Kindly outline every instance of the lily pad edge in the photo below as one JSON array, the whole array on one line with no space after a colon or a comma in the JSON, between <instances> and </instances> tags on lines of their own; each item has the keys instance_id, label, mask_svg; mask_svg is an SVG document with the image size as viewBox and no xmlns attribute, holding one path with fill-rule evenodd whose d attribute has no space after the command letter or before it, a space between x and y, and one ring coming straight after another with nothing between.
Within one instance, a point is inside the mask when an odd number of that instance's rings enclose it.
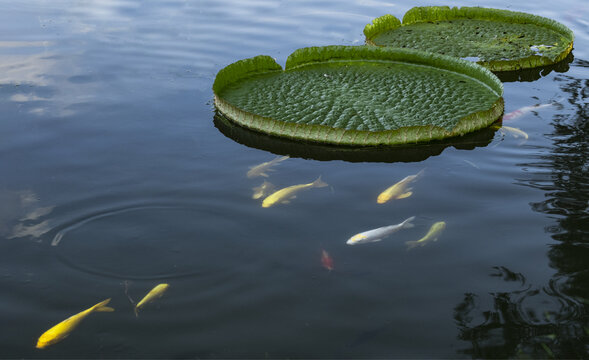
<instances>
[{"instance_id":1,"label":"lily pad edge","mask_svg":"<svg viewBox=\"0 0 589 360\"><path fill-rule=\"evenodd\" d=\"M449 56L411 49L373 47L369 46L334 46L300 48L294 51L288 58L284 69L270 56L262 55L247 59L237 61L220 70L215 79L213 86L215 106L223 115L240 125L266 134L298 140L353 146L400 145L444 139L465 134L488 126L497 120L503 112L503 85L499 79L488 70L474 63ZM460 73L475 79L484 84L497 94L497 99L490 108L470 114L460 119L451 131L433 125L404 127L398 129L379 131L349 130L322 125L296 124L254 114L241 109L219 96L225 87L253 76L274 72L285 71L313 64L329 62L346 61L351 60L374 61L397 61L430 66Z\"/></svg>"},{"instance_id":2,"label":"lily pad edge","mask_svg":"<svg viewBox=\"0 0 589 360\"><path fill-rule=\"evenodd\" d=\"M553 59L542 56L535 55L520 59L491 61L487 62L479 61L478 64L496 72L518 70L551 65L564 60L573 49L574 35L572 31L560 22L544 17L527 13L507 10L479 7L470 7L427 6L423 7L415 7L407 11L403 17L402 22L393 15L387 14L374 19L371 24L367 24L364 29L367 44L373 46L383 46L374 44L372 40L375 36L385 31L393 30L399 27L416 23L460 19L471 19L505 21L515 23L528 23L547 28L558 33L569 40L568 44L560 54Z\"/></svg>"}]
</instances>

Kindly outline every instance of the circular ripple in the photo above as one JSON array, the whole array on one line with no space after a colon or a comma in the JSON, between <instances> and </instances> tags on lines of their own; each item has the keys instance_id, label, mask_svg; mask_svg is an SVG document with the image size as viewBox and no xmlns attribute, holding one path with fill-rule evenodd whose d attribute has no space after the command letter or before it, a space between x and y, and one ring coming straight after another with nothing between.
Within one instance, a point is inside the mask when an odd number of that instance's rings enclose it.
<instances>
[{"instance_id":1,"label":"circular ripple","mask_svg":"<svg viewBox=\"0 0 589 360\"><path fill-rule=\"evenodd\" d=\"M227 271L226 264L247 254L248 250L245 245L229 234L237 232L236 217L224 215L220 212L180 206L149 205L108 210L77 219L59 230L52 242L58 258L68 266L84 272L123 279L154 279L173 278L213 272L217 273ZM247 218L247 214L239 214L239 222Z\"/></svg>"}]
</instances>

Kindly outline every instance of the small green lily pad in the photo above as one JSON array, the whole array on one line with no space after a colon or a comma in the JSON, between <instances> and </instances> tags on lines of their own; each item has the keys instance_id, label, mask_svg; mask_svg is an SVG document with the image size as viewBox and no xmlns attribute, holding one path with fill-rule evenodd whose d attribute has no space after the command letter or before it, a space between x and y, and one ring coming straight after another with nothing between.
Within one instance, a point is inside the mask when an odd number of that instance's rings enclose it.
<instances>
[{"instance_id":1,"label":"small green lily pad","mask_svg":"<svg viewBox=\"0 0 589 360\"><path fill-rule=\"evenodd\" d=\"M564 25L551 19L530 14L505 10L475 7L464 7L430 6L412 8L404 16L402 22L392 15L385 15L375 19L363 29L367 44L372 45L420 49L453 56L473 61L494 71L509 71L549 65L563 60L572 51L574 36L571 30Z\"/></svg>"},{"instance_id":2,"label":"small green lily pad","mask_svg":"<svg viewBox=\"0 0 589 360\"><path fill-rule=\"evenodd\" d=\"M259 56L234 63L219 71L213 86L216 107L222 114L242 126L272 135L294 139L342 145L389 145L431 141L461 135L488 126L503 113L503 85L490 71L473 63L448 56L408 49L398 49L363 46L328 46L298 49L288 57L284 71L270 56Z\"/></svg>"}]
</instances>

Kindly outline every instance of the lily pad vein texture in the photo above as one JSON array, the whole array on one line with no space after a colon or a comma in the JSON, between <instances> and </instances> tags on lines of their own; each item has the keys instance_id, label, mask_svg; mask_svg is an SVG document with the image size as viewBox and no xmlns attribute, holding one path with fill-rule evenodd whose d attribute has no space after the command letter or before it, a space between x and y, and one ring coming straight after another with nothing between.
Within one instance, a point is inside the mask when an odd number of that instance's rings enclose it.
<instances>
[{"instance_id":1,"label":"lily pad vein texture","mask_svg":"<svg viewBox=\"0 0 589 360\"><path fill-rule=\"evenodd\" d=\"M404 16L402 22L393 15L388 14L375 19L364 28L367 45L386 46L420 49L453 56L474 61L494 71L509 71L549 65L563 60L573 49L574 34L568 27L552 19L526 13L492 8L468 7L429 6L411 8Z\"/></svg>"},{"instance_id":2,"label":"lily pad vein texture","mask_svg":"<svg viewBox=\"0 0 589 360\"><path fill-rule=\"evenodd\" d=\"M271 135L299 140L341 145L358 146L391 145L424 142L457 136L489 126L503 113L503 86L497 77L488 70L472 62L438 54L410 49L364 46L324 46L298 49L288 57L284 70L271 57L262 55L238 61L220 70L213 85L216 107L225 117L242 126Z\"/></svg>"}]
</instances>

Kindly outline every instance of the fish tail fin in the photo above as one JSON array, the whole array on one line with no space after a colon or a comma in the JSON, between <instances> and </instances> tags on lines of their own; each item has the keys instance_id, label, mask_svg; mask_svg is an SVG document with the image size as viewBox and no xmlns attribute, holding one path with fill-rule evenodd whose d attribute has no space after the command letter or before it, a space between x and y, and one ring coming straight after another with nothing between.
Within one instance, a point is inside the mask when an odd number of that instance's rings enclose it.
<instances>
[{"instance_id":1,"label":"fish tail fin","mask_svg":"<svg viewBox=\"0 0 589 360\"><path fill-rule=\"evenodd\" d=\"M416 179L422 176L423 176L423 175L425 171L425 169L422 169L415 175Z\"/></svg>"},{"instance_id":2,"label":"fish tail fin","mask_svg":"<svg viewBox=\"0 0 589 360\"><path fill-rule=\"evenodd\" d=\"M409 218L402 222L402 228L406 229L415 227L413 226L415 225L411 222L415 219L415 216L413 216Z\"/></svg>"},{"instance_id":3,"label":"fish tail fin","mask_svg":"<svg viewBox=\"0 0 589 360\"><path fill-rule=\"evenodd\" d=\"M323 181L322 180L320 175L312 184L313 187L325 187L329 185Z\"/></svg>"},{"instance_id":4,"label":"fish tail fin","mask_svg":"<svg viewBox=\"0 0 589 360\"><path fill-rule=\"evenodd\" d=\"M418 247L422 245L417 241L406 241L405 243L407 246L407 250L410 250L416 247Z\"/></svg>"},{"instance_id":5,"label":"fish tail fin","mask_svg":"<svg viewBox=\"0 0 589 360\"><path fill-rule=\"evenodd\" d=\"M280 156L275 158L270 161L269 162L270 165L274 165L279 163L290 158L289 157L288 155L284 156Z\"/></svg>"},{"instance_id":6,"label":"fish tail fin","mask_svg":"<svg viewBox=\"0 0 589 360\"><path fill-rule=\"evenodd\" d=\"M102 312L113 312L114 310L114 308L106 306L110 301L112 299L110 298L107 299L93 306L93 311Z\"/></svg>"}]
</instances>

